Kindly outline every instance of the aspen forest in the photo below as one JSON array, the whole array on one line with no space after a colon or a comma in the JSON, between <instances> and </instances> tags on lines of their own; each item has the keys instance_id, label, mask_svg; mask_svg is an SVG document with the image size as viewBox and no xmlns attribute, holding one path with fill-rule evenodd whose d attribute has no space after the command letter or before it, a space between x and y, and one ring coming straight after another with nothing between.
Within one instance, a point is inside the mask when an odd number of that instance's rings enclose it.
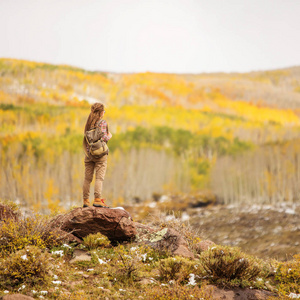
<instances>
[{"instance_id":1,"label":"aspen forest","mask_svg":"<svg viewBox=\"0 0 300 300\"><path fill-rule=\"evenodd\" d=\"M59 207L64 210L81 203L84 172L84 156L82 145L84 125L89 114L91 104L99 101L105 104L106 118L113 136L108 145L110 150L107 173L104 183L104 196L114 205L150 200L155 194L165 195L186 194L190 195L205 194L212 195L221 203L227 204L248 203L266 204L283 203L299 203L300 167L300 66L277 70L242 73L165 74L151 73L123 74L100 72L93 72L65 65L55 65L12 59L0 59L0 199L19 202L38 211L54 211Z\"/></svg>"}]
</instances>

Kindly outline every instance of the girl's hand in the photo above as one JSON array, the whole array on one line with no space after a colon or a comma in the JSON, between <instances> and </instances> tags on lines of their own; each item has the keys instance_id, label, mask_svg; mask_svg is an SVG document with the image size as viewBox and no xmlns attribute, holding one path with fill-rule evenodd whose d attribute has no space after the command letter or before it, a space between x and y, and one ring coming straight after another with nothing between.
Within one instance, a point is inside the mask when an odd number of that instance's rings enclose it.
<instances>
[{"instance_id":1,"label":"girl's hand","mask_svg":"<svg viewBox=\"0 0 300 300\"><path fill-rule=\"evenodd\" d=\"M108 136L108 138L111 139L112 135L109 131Z\"/></svg>"}]
</instances>

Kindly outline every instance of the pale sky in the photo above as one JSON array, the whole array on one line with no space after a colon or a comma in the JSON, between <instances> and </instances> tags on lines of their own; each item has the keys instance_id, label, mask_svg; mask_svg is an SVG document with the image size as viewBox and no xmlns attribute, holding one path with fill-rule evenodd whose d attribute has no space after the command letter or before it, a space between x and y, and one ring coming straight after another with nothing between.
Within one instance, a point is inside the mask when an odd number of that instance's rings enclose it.
<instances>
[{"instance_id":1,"label":"pale sky","mask_svg":"<svg viewBox=\"0 0 300 300\"><path fill-rule=\"evenodd\" d=\"M300 0L0 0L0 57L24 59L55 64L66 64L91 70L118 72L143 72L147 71L158 72L192 73L213 72L247 72L257 70L267 70L300 65Z\"/></svg>"}]
</instances>

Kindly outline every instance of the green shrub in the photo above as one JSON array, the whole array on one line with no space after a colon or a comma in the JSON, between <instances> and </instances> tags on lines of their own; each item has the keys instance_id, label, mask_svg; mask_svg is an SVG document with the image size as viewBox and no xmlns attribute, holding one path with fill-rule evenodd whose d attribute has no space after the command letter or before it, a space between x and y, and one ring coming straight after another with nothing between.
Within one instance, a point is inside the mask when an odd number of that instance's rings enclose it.
<instances>
[{"instance_id":1,"label":"green shrub","mask_svg":"<svg viewBox=\"0 0 300 300\"><path fill-rule=\"evenodd\" d=\"M58 229L53 229L50 220L42 216L37 215L32 217L20 217L16 219L7 219L1 224L0 229L0 251L2 254L14 252L22 249L29 245L33 245L38 247L42 249L47 248L51 249L52 248L59 245L64 238L64 237Z\"/></svg>"},{"instance_id":2,"label":"green shrub","mask_svg":"<svg viewBox=\"0 0 300 300\"><path fill-rule=\"evenodd\" d=\"M110 245L110 242L108 238L100 233L92 234L90 234L83 239L83 245L89 250L91 250L99 248L106 247Z\"/></svg>"},{"instance_id":3,"label":"green shrub","mask_svg":"<svg viewBox=\"0 0 300 300\"><path fill-rule=\"evenodd\" d=\"M200 257L201 268L199 269L201 274L212 283L223 286L238 286L245 287L250 285L255 286L257 280L259 277L258 283L263 281L268 274L268 270L264 262L257 258L245 254L238 248L222 246L216 246L202 253Z\"/></svg>"},{"instance_id":4,"label":"green shrub","mask_svg":"<svg viewBox=\"0 0 300 300\"><path fill-rule=\"evenodd\" d=\"M37 247L33 246L29 246L25 248L12 254L6 259L2 259L0 266L0 287L4 289L10 287L17 286L21 284L25 284L32 285L46 282L48 274L50 267L49 261L50 257L49 253L43 251Z\"/></svg>"},{"instance_id":5,"label":"green shrub","mask_svg":"<svg viewBox=\"0 0 300 300\"><path fill-rule=\"evenodd\" d=\"M159 268L160 280L166 282L170 282L168 281L174 280L180 283L187 283L189 278L189 275L195 272L196 268L195 267L195 262L189 260L185 258L176 256L177 257L171 257L164 259L161 260L159 264Z\"/></svg>"},{"instance_id":6,"label":"green shrub","mask_svg":"<svg viewBox=\"0 0 300 300\"><path fill-rule=\"evenodd\" d=\"M300 254L296 255L295 255L293 260L288 262L280 263L277 269L275 279L280 282L279 283L279 290L283 293L300 293Z\"/></svg>"}]
</instances>

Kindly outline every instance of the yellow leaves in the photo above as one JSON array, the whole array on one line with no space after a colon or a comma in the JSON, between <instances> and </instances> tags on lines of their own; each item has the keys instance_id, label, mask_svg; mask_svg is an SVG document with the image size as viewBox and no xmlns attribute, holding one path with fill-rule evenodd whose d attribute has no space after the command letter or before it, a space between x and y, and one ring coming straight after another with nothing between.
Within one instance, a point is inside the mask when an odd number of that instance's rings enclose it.
<instances>
[{"instance_id":1,"label":"yellow leaves","mask_svg":"<svg viewBox=\"0 0 300 300\"><path fill-rule=\"evenodd\" d=\"M216 98L214 101L220 106L218 107L225 108L224 112L226 113L226 108L228 113L235 114L244 118L250 121L259 122L263 124L267 122L275 122L281 125L286 126L291 126L300 125L300 121L298 116L291 110L287 109L280 109L265 107L259 107L253 104L243 101L232 101L229 99L222 99Z\"/></svg>"},{"instance_id":2,"label":"yellow leaves","mask_svg":"<svg viewBox=\"0 0 300 300\"><path fill-rule=\"evenodd\" d=\"M45 190L44 196L48 203L48 208L49 208L51 212L53 212L57 211L60 207L60 201L58 198L59 193L59 189L55 186L54 181L54 179L50 178L52 179L49 179L48 178L46 192Z\"/></svg>"}]
</instances>

